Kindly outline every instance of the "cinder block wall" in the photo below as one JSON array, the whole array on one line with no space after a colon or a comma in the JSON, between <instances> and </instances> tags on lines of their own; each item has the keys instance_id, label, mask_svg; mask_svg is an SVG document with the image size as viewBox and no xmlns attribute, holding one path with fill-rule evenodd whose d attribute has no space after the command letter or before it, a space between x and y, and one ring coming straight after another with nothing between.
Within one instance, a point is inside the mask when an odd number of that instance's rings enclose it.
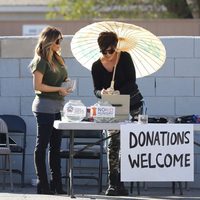
<instances>
[{"instance_id":1,"label":"cinder block wall","mask_svg":"<svg viewBox=\"0 0 200 200\"><path fill-rule=\"evenodd\" d=\"M155 116L170 116L174 117L183 115L200 114L200 37L161 37L167 52L167 58L163 67L157 72L150 76L138 79L137 81L140 89L145 99L148 110L148 115ZM34 169L33 156L36 132L36 127L35 120L32 114L31 107L34 96L32 85L32 76L27 66L33 57L34 53L34 48L37 41L37 37L0 37L0 114L13 114L20 115L26 121L27 127L27 146L25 179L26 183L30 183L32 178L36 178ZM76 61L71 52L70 47L70 43L72 36L65 36L62 45L62 54L66 61L70 78L77 78L77 88L75 92L66 98L66 102L70 99L81 99L83 103L87 106L93 105L98 100L94 97L93 90L93 86L91 78L90 71L84 68ZM195 181L190 183L191 187L199 187L200 183L200 150L195 146ZM14 159L13 165L19 165L19 160ZM19 182L19 176L16 175L16 182ZM200 139L200 137L195 136L196 139ZM106 167L106 158L105 160L105 169ZM79 165L85 165L80 162Z\"/></svg>"}]
</instances>

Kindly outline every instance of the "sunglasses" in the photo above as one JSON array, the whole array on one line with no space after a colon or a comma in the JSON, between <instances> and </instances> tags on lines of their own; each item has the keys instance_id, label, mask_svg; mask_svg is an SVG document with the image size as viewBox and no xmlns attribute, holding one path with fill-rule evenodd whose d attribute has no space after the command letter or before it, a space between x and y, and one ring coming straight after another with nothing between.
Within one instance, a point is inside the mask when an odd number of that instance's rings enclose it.
<instances>
[{"instance_id":1,"label":"sunglasses","mask_svg":"<svg viewBox=\"0 0 200 200\"><path fill-rule=\"evenodd\" d=\"M63 39L64 38L60 38L56 40L55 43L55 44L60 45Z\"/></svg>"},{"instance_id":2,"label":"sunglasses","mask_svg":"<svg viewBox=\"0 0 200 200\"><path fill-rule=\"evenodd\" d=\"M108 54L112 54L116 51L115 50L114 48L106 50L101 50L100 52L105 55Z\"/></svg>"}]
</instances>

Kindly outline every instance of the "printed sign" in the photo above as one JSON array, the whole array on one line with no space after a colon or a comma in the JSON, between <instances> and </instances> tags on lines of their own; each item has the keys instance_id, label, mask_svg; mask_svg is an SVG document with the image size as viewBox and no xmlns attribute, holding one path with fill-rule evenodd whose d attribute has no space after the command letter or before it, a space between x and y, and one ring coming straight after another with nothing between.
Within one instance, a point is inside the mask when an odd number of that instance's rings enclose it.
<instances>
[{"instance_id":1,"label":"printed sign","mask_svg":"<svg viewBox=\"0 0 200 200\"><path fill-rule=\"evenodd\" d=\"M122 124L121 127L120 142L121 140L121 180L124 181L194 181L194 161L193 154L194 156L193 135L193 124Z\"/></svg>"},{"instance_id":2,"label":"printed sign","mask_svg":"<svg viewBox=\"0 0 200 200\"><path fill-rule=\"evenodd\" d=\"M115 116L115 107L111 106L95 106L97 107L92 107L92 116L95 117L101 117L110 118L114 118Z\"/></svg>"},{"instance_id":3,"label":"printed sign","mask_svg":"<svg viewBox=\"0 0 200 200\"><path fill-rule=\"evenodd\" d=\"M66 110L65 108L65 115L68 116L76 116L85 117L86 115L86 107L84 106L68 106Z\"/></svg>"}]
</instances>

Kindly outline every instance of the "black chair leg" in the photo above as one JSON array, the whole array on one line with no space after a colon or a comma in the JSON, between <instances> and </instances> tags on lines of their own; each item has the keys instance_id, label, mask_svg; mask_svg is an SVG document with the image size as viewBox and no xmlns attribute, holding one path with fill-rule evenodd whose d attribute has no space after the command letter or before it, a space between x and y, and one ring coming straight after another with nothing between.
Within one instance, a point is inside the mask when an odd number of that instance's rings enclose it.
<instances>
[{"instance_id":1,"label":"black chair leg","mask_svg":"<svg viewBox=\"0 0 200 200\"><path fill-rule=\"evenodd\" d=\"M180 191L180 195L184 195L183 194L182 182L178 182Z\"/></svg>"},{"instance_id":2,"label":"black chair leg","mask_svg":"<svg viewBox=\"0 0 200 200\"><path fill-rule=\"evenodd\" d=\"M103 171L102 166L100 163L99 168L99 173L98 186L98 193L100 194L102 191L102 172L103 174L102 169Z\"/></svg>"},{"instance_id":3,"label":"black chair leg","mask_svg":"<svg viewBox=\"0 0 200 200\"><path fill-rule=\"evenodd\" d=\"M130 192L132 195L133 191L133 182L131 182L130 185Z\"/></svg>"},{"instance_id":4,"label":"black chair leg","mask_svg":"<svg viewBox=\"0 0 200 200\"><path fill-rule=\"evenodd\" d=\"M180 195L183 195L183 191L182 182L177 182L179 187L180 193ZM175 186L176 182L172 182L172 194L175 194Z\"/></svg>"},{"instance_id":5,"label":"black chair leg","mask_svg":"<svg viewBox=\"0 0 200 200\"><path fill-rule=\"evenodd\" d=\"M139 196L140 194L140 183L138 182L136 182L137 192ZM130 192L132 195L133 192L134 182L131 182L130 187Z\"/></svg>"},{"instance_id":6,"label":"black chair leg","mask_svg":"<svg viewBox=\"0 0 200 200\"><path fill-rule=\"evenodd\" d=\"M21 187L24 188L24 174L22 174L21 177ZM22 173L23 173L23 172L22 171Z\"/></svg>"},{"instance_id":7,"label":"black chair leg","mask_svg":"<svg viewBox=\"0 0 200 200\"><path fill-rule=\"evenodd\" d=\"M98 186L99 184L98 189L98 193L100 194L102 191L102 181L103 177L102 179L103 174L103 143L100 147L100 153L102 156L100 156L99 165L99 175Z\"/></svg>"},{"instance_id":8,"label":"black chair leg","mask_svg":"<svg viewBox=\"0 0 200 200\"><path fill-rule=\"evenodd\" d=\"M137 182L137 190L139 196L140 194L140 184L141 183Z\"/></svg>"},{"instance_id":9,"label":"black chair leg","mask_svg":"<svg viewBox=\"0 0 200 200\"><path fill-rule=\"evenodd\" d=\"M175 182L172 182L172 194L175 194Z\"/></svg>"},{"instance_id":10,"label":"black chair leg","mask_svg":"<svg viewBox=\"0 0 200 200\"><path fill-rule=\"evenodd\" d=\"M21 177L21 187L23 188L25 186L24 183L25 169L25 152L23 152L22 165L22 169L21 174L22 172ZM23 148L25 149L25 145Z\"/></svg>"}]
</instances>

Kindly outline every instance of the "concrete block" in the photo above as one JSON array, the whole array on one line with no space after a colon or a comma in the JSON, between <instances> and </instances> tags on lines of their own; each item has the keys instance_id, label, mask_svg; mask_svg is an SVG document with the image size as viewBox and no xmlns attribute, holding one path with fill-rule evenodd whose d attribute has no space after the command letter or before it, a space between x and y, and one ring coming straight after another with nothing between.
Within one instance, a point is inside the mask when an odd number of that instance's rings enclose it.
<instances>
[{"instance_id":1,"label":"concrete block","mask_svg":"<svg viewBox=\"0 0 200 200\"><path fill-rule=\"evenodd\" d=\"M16 79L18 78L7 78L9 79L5 79L1 80L1 95L4 96L33 96L34 94L33 89L32 78Z\"/></svg>"},{"instance_id":2,"label":"concrete block","mask_svg":"<svg viewBox=\"0 0 200 200\"><path fill-rule=\"evenodd\" d=\"M3 114L11 114L20 115L20 97L0 97L0 113Z\"/></svg>"},{"instance_id":3,"label":"concrete block","mask_svg":"<svg viewBox=\"0 0 200 200\"><path fill-rule=\"evenodd\" d=\"M65 97L65 101L64 104L65 104L70 100L80 100L82 99L77 96L73 96L69 95Z\"/></svg>"},{"instance_id":4,"label":"concrete block","mask_svg":"<svg viewBox=\"0 0 200 200\"><path fill-rule=\"evenodd\" d=\"M200 97L176 97L175 100L175 111L176 115L186 115L199 114L200 112L200 108L199 104L200 100Z\"/></svg>"},{"instance_id":5,"label":"concrete block","mask_svg":"<svg viewBox=\"0 0 200 200\"><path fill-rule=\"evenodd\" d=\"M198 36L194 38L194 43L195 53L195 57L200 57L200 37Z\"/></svg>"},{"instance_id":6,"label":"concrete block","mask_svg":"<svg viewBox=\"0 0 200 200\"><path fill-rule=\"evenodd\" d=\"M21 115L27 116L25 115L31 115L31 116L33 115L32 110L32 104L34 97L27 97L23 96L25 97L21 97L21 101L20 103L21 107L20 105L21 111Z\"/></svg>"},{"instance_id":7,"label":"concrete block","mask_svg":"<svg viewBox=\"0 0 200 200\"><path fill-rule=\"evenodd\" d=\"M199 131L197 132L195 131L194 137L194 141L196 141L199 145L200 143L200 132ZM200 147L196 145L194 145L194 153L198 155L200 155Z\"/></svg>"},{"instance_id":8,"label":"concrete block","mask_svg":"<svg viewBox=\"0 0 200 200\"><path fill-rule=\"evenodd\" d=\"M70 58L65 60L67 65L68 73L69 77L73 76L77 77L78 76L84 77L87 76L91 76L91 72L80 64L75 58Z\"/></svg>"},{"instance_id":9,"label":"concrete block","mask_svg":"<svg viewBox=\"0 0 200 200\"><path fill-rule=\"evenodd\" d=\"M78 95L81 96L92 96L94 95L93 90L94 90L93 85L92 79L91 78L87 78L87 77L85 78L79 78L79 82Z\"/></svg>"},{"instance_id":10,"label":"concrete block","mask_svg":"<svg viewBox=\"0 0 200 200\"><path fill-rule=\"evenodd\" d=\"M30 173L29 175L29 173L25 175L25 182L28 184L32 184L32 179L37 179L36 174L34 173ZM33 190L36 194L36 189L37 191L36 187L33 187Z\"/></svg>"},{"instance_id":11,"label":"concrete block","mask_svg":"<svg viewBox=\"0 0 200 200\"><path fill-rule=\"evenodd\" d=\"M19 60L15 59L0 59L0 77L8 78L9 77L19 77Z\"/></svg>"},{"instance_id":12,"label":"concrete block","mask_svg":"<svg viewBox=\"0 0 200 200\"><path fill-rule=\"evenodd\" d=\"M194 90L195 88L194 92L195 90L195 96L200 96L200 78L196 78L194 79L195 83Z\"/></svg>"},{"instance_id":13,"label":"concrete block","mask_svg":"<svg viewBox=\"0 0 200 200\"><path fill-rule=\"evenodd\" d=\"M1 45L1 57L4 58L33 58L34 54L34 49L36 45L37 41L37 38L35 37L19 37L21 36L17 37L2 38Z\"/></svg>"},{"instance_id":14,"label":"concrete block","mask_svg":"<svg viewBox=\"0 0 200 200\"><path fill-rule=\"evenodd\" d=\"M151 75L151 76L158 77L174 76L174 70L175 62L173 58L166 58L166 60L163 66L156 72Z\"/></svg>"},{"instance_id":15,"label":"concrete block","mask_svg":"<svg viewBox=\"0 0 200 200\"><path fill-rule=\"evenodd\" d=\"M145 101L147 108L147 113L150 117L150 115L168 116L174 116L174 98L172 97L147 97L146 96Z\"/></svg>"},{"instance_id":16,"label":"concrete block","mask_svg":"<svg viewBox=\"0 0 200 200\"><path fill-rule=\"evenodd\" d=\"M189 182L189 187L192 188L199 188L200 182L200 173L195 173L194 180L193 182Z\"/></svg>"},{"instance_id":17,"label":"concrete block","mask_svg":"<svg viewBox=\"0 0 200 200\"><path fill-rule=\"evenodd\" d=\"M141 93L142 93L143 97L146 96L155 96L155 78L153 77L145 77L137 79L137 83Z\"/></svg>"},{"instance_id":18,"label":"concrete block","mask_svg":"<svg viewBox=\"0 0 200 200\"><path fill-rule=\"evenodd\" d=\"M195 172L199 174L200 174L200 155L199 153L196 157L196 160L195 158L197 165L196 163L196 168Z\"/></svg>"},{"instance_id":19,"label":"concrete block","mask_svg":"<svg viewBox=\"0 0 200 200\"><path fill-rule=\"evenodd\" d=\"M34 116L32 115L26 116L28 115L24 116L25 115L21 116L23 115L20 116L25 120L27 128L27 136L32 136L36 137L36 120Z\"/></svg>"},{"instance_id":20,"label":"concrete block","mask_svg":"<svg viewBox=\"0 0 200 200\"><path fill-rule=\"evenodd\" d=\"M176 58L180 57L185 58L190 58L194 56L194 38L189 36L181 36L175 37L176 36L169 37L171 36L163 38L162 37L162 41L166 49L166 54L168 58ZM184 47L183 49L183 45L184 43Z\"/></svg>"},{"instance_id":21,"label":"concrete block","mask_svg":"<svg viewBox=\"0 0 200 200\"><path fill-rule=\"evenodd\" d=\"M190 59L184 58L182 59L176 59L175 62L175 76L178 77L176 76L185 77L199 77L200 75L200 68L199 70L200 62L200 58L194 58Z\"/></svg>"},{"instance_id":22,"label":"concrete block","mask_svg":"<svg viewBox=\"0 0 200 200\"><path fill-rule=\"evenodd\" d=\"M156 78L156 96L193 96L194 94L194 86L193 79L191 78L172 78L168 77L164 78L164 77L162 78Z\"/></svg>"},{"instance_id":23,"label":"concrete block","mask_svg":"<svg viewBox=\"0 0 200 200\"><path fill-rule=\"evenodd\" d=\"M71 46L70 45L72 37L72 36L69 35L67 36L62 37L64 38L61 44L61 48L62 56L65 57L73 57L73 55L71 51Z\"/></svg>"},{"instance_id":24,"label":"concrete block","mask_svg":"<svg viewBox=\"0 0 200 200\"><path fill-rule=\"evenodd\" d=\"M25 167L25 175L26 173L25 178L28 174L29 177L30 175L35 178L35 169L34 165L35 167L34 162L34 158L33 154L27 154L25 160L26 158ZM29 180L26 179L26 182L29 183L30 183L31 179Z\"/></svg>"},{"instance_id":25,"label":"concrete block","mask_svg":"<svg viewBox=\"0 0 200 200\"><path fill-rule=\"evenodd\" d=\"M22 160L20 159L22 159L22 155L20 154L14 154L13 152L12 157L12 167L13 169L17 169L21 170L21 164ZM25 159L25 164L27 162ZM28 169L27 167L26 169Z\"/></svg>"},{"instance_id":26,"label":"concrete block","mask_svg":"<svg viewBox=\"0 0 200 200\"><path fill-rule=\"evenodd\" d=\"M31 59L21 59L20 62L20 77L32 77L32 74L28 66L29 66L29 65L31 61Z\"/></svg>"},{"instance_id":27,"label":"concrete block","mask_svg":"<svg viewBox=\"0 0 200 200\"><path fill-rule=\"evenodd\" d=\"M94 96L87 96L89 97L83 96L77 96L75 97L66 99L65 103L67 103L70 99L77 100L81 100L84 105L88 107L92 105L93 105L98 102L98 99Z\"/></svg>"},{"instance_id":28,"label":"concrete block","mask_svg":"<svg viewBox=\"0 0 200 200\"><path fill-rule=\"evenodd\" d=\"M36 138L36 134L35 136L31 136L27 135L26 142L28 148L26 148L26 154L32 155L34 151Z\"/></svg>"},{"instance_id":29,"label":"concrete block","mask_svg":"<svg viewBox=\"0 0 200 200\"><path fill-rule=\"evenodd\" d=\"M197 172L198 168L198 160L199 162L198 156L199 158L198 154L194 154L194 173Z\"/></svg>"},{"instance_id":30,"label":"concrete block","mask_svg":"<svg viewBox=\"0 0 200 200\"><path fill-rule=\"evenodd\" d=\"M36 36L27 37L23 36L19 36L17 37L5 37L1 39L1 57L4 58L33 58L34 56L35 47L37 43L38 37ZM70 46L72 36L64 36L64 39L61 44L62 52L62 56L65 57L73 57Z\"/></svg>"},{"instance_id":31,"label":"concrete block","mask_svg":"<svg viewBox=\"0 0 200 200\"><path fill-rule=\"evenodd\" d=\"M89 96L87 97L81 97L82 101L83 102L85 106L89 107L93 105L99 101L101 99L98 99L94 96Z\"/></svg>"}]
</instances>

